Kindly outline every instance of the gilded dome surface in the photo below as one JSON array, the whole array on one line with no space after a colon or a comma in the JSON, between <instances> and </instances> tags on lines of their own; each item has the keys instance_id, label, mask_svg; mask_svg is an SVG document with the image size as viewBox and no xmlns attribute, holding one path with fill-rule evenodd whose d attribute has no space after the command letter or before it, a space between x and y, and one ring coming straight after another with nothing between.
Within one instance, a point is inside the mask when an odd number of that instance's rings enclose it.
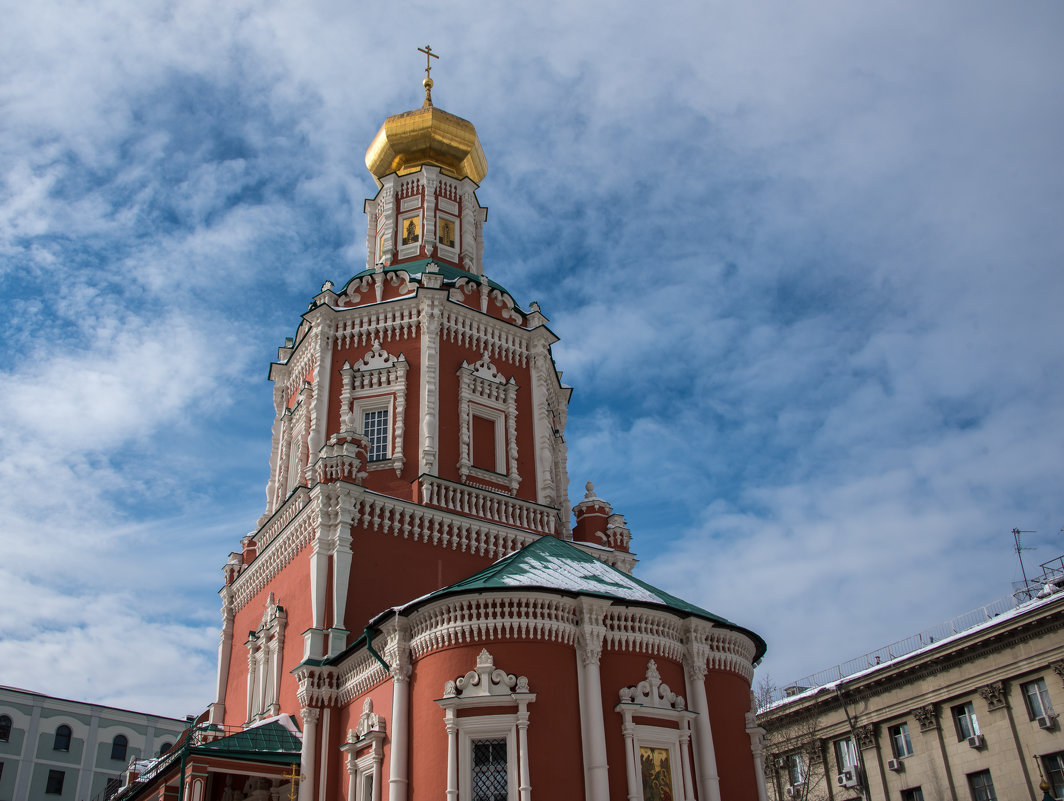
<instances>
[{"instance_id":1,"label":"gilded dome surface","mask_svg":"<svg viewBox=\"0 0 1064 801\"><path fill-rule=\"evenodd\" d=\"M473 123L427 104L422 108L388 117L377 134L366 153L366 165L378 181L388 174L410 172L426 164L438 165L445 173L459 179L467 177L479 184L487 173L486 159Z\"/></svg>"}]
</instances>

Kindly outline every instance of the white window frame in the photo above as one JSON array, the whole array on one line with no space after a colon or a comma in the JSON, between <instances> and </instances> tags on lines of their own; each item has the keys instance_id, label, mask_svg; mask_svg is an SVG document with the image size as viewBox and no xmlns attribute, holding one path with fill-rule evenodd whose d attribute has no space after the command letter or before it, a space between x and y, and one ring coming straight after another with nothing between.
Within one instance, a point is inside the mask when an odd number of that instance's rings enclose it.
<instances>
[{"instance_id":1,"label":"white window frame","mask_svg":"<svg viewBox=\"0 0 1064 801\"><path fill-rule=\"evenodd\" d=\"M421 246L424 241L424 223L421 212L419 211L415 213L404 213L399 216L396 241L398 245L399 258L404 258L419 253ZM412 219L418 220L418 241L407 244L403 244L404 232L405 224Z\"/></svg>"},{"instance_id":2,"label":"white window frame","mask_svg":"<svg viewBox=\"0 0 1064 801\"><path fill-rule=\"evenodd\" d=\"M451 257L454 261L461 248L461 228L459 219L455 216L451 214L443 212L437 212L436 233L436 243L441 255ZM446 220L452 223L454 231L454 246L445 245L439 238L441 228L440 223L441 220Z\"/></svg>"},{"instance_id":3,"label":"white window frame","mask_svg":"<svg viewBox=\"0 0 1064 801\"><path fill-rule=\"evenodd\" d=\"M1054 715L1054 710L1046 682L1042 676L1038 678L1021 684L1021 688L1030 720L1034 720L1040 717ZM1034 705L1037 700L1038 708L1037 712Z\"/></svg>"},{"instance_id":4,"label":"white window frame","mask_svg":"<svg viewBox=\"0 0 1064 801\"><path fill-rule=\"evenodd\" d=\"M254 632L249 632L249 638L245 644L248 650L247 705L246 725L280 714L279 700L285 627L287 623L287 614L283 607L276 603L274 595L271 591L267 599L266 606L259 628Z\"/></svg>"},{"instance_id":5,"label":"white window frame","mask_svg":"<svg viewBox=\"0 0 1064 801\"><path fill-rule=\"evenodd\" d=\"M692 799L695 794L691 751L691 721L697 716L686 709L683 699L662 682L654 660L648 660L645 679L633 686L622 688L619 693L620 701L614 709L622 715L622 734L625 745L626 770L628 782L628 798L632 801L643 801L642 763L640 751L642 747L667 749L669 754L673 796L678 799ZM659 720L661 725L633 722L637 717L643 720Z\"/></svg>"},{"instance_id":6,"label":"white window frame","mask_svg":"<svg viewBox=\"0 0 1064 801\"><path fill-rule=\"evenodd\" d=\"M464 361L458 371L459 381L459 455L458 470L462 482L471 484L470 478L479 479L508 486L511 495L515 495L521 481L517 464L516 427L517 408L516 403L517 385L513 377L506 379L492 363L486 351L479 361L472 365ZM496 418L496 443L497 467L503 468L496 471L486 470L472 466L472 418L474 405L481 416L489 416L493 412L500 416ZM501 465L498 458L501 447L502 454Z\"/></svg>"},{"instance_id":7,"label":"white window frame","mask_svg":"<svg viewBox=\"0 0 1064 801\"><path fill-rule=\"evenodd\" d=\"M458 733L459 801L472 801L472 748L474 741L489 739L505 738L507 755L507 801L518 801L518 780L517 761L514 757L517 752L517 714L508 714L457 718Z\"/></svg>"},{"instance_id":8,"label":"white window frame","mask_svg":"<svg viewBox=\"0 0 1064 801\"><path fill-rule=\"evenodd\" d=\"M494 425L494 433L495 469L488 474L481 468L471 464L470 472L481 477L497 480L506 475L506 448L505 433L506 413L502 407L488 406L479 400L470 402L470 411L469 426L471 443L470 448L471 455L476 452L475 431L473 424L473 417L479 417L491 421Z\"/></svg>"},{"instance_id":9,"label":"white window frame","mask_svg":"<svg viewBox=\"0 0 1064 801\"><path fill-rule=\"evenodd\" d=\"M394 395L388 394L354 399L353 404L354 416L357 421L357 431L365 437L365 418L367 414L382 410L388 412L387 426L385 436L385 455L383 459L371 459L367 453L368 462L365 469L380 469L379 465L383 463L385 467L391 467L391 461L393 453L394 411Z\"/></svg>"},{"instance_id":10,"label":"white window frame","mask_svg":"<svg viewBox=\"0 0 1064 801\"><path fill-rule=\"evenodd\" d=\"M347 801L382 801L382 786L383 742L386 736L386 722L383 716L374 713L372 699L366 698L363 705L363 710L356 728L348 731L346 742L340 748L347 756L347 769L349 775ZM368 778L371 782L370 791L367 793L365 783ZM356 756L357 752L367 750L360 758Z\"/></svg>"},{"instance_id":11,"label":"white window frame","mask_svg":"<svg viewBox=\"0 0 1064 801\"><path fill-rule=\"evenodd\" d=\"M981 733L974 707L973 701L967 701L951 707L951 713L958 737L958 741L966 740L970 737L977 736ZM963 730L962 718L968 722L969 733L965 734ZM960 714L957 710L961 710Z\"/></svg>"},{"instance_id":12,"label":"white window frame","mask_svg":"<svg viewBox=\"0 0 1064 801\"><path fill-rule=\"evenodd\" d=\"M484 648L478 655L476 669L446 684L443 697L435 702L444 709L444 722L448 737L447 798L462 801L472 801L472 747L475 740L505 738L507 745L507 801L531 801L527 731L529 720L528 705L536 700L536 694L529 691L527 678L515 676L495 667L492 655ZM515 706L514 713L470 714L470 710L481 708L495 708Z\"/></svg>"},{"instance_id":13,"label":"white window frame","mask_svg":"<svg viewBox=\"0 0 1064 801\"><path fill-rule=\"evenodd\" d=\"M353 366L345 362L340 372L342 380L341 405L341 430L364 436L364 415L369 412L385 409L389 412L387 439L387 459L368 461L363 469L367 471L394 469L397 476L401 474L405 461L403 450L404 422L406 403L406 376L408 364L403 354L393 356L383 349L379 340L375 340L369 352Z\"/></svg>"},{"instance_id":14,"label":"white window frame","mask_svg":"<svg viewBox=\"0 0 1064 801\"><path fill-rule=\"evenodd\" d=\"M890 739L892 753L895 758L900 759L910 756L914 753L910 733L907 722L901 722L888 727L888 735Z\"/></svg>"},{"instance_id":15,"label":"white window frame","mask_svg":"<svg viewBox=\"0 0 1064 801\"><path fill-rule=\"evenodd\" d=\"M858 767L856 746L851 736L834 740L833 743L833 749L839 773Z\"/></svg>"}]
</instances>

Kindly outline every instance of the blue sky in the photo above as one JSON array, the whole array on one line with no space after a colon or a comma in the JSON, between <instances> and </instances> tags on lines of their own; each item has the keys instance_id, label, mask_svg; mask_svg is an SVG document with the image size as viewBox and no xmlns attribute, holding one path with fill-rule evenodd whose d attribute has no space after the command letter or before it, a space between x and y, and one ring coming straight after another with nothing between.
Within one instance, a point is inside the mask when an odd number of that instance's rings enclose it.
<instances>
[{"instance_id":1,"label":"blue sky","mask_svg":"<svg viewBox=\"0 0 1064 801\"><path fill-rule=\"evenodd\" d=\"M0 46L0 317L6 347L0 361L0 582L0 683L175 715L197 712L213 699L221 564L263 512L272 407L266 367L325 279L341 284L365 263L363 200L376 192L362 156L384 117L420 105L421 45L435 48L436 105L475 122L488 158L486 270L523 304L538 299L560 338L554 357L575 391L567 430L574 501L588 478L631 524L641 577L757 631L770 643L763 671L780 684L902 637L1007 594L1019 574L1009 529L1028 529L1028 568L1064 552L1063 419L1064 187L1063 7L1059 2L813 3L634 2L389 4L105 1L5 4Z\"/></svg>"}]
</instances>

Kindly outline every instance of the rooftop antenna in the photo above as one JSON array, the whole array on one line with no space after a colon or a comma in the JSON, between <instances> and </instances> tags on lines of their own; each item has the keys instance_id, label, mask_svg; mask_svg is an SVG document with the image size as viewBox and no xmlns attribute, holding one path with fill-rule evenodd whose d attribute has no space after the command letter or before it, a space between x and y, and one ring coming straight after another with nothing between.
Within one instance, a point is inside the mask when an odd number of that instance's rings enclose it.
<instances>
[{"instance_id":1,"label":"rooftop antenna","mask_svg":"<svg viewBox=\"0 0 1064 801\"><path fill-rule=\"evenodd\" d=\"M1036 531L1021 530L1014 528L1011 532L1014 538L1014 547L1018 557L1021 569L1021 573L1024 583L1024 588L1026 589L1028 582L1021 553L1025 550L1033 550L1036 548L1030 547L1023 547L1021 541L1021 535L1025 533L1036 533Z\"/></svg>"}]
</instances>

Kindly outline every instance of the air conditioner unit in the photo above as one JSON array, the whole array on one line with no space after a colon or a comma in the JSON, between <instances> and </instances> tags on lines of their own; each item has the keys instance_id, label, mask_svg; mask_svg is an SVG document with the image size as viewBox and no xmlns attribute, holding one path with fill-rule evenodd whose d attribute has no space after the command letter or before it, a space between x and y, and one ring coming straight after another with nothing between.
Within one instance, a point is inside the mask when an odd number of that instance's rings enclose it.
<instances>
[{"instance_id":1,"label":"air conditioner unit","mask_svg":"<svg viewBox=\"0 0 1064 801\"><path fill-rule=\"evenodd\" d=\"M903 766L902 762L898 759L890 759L887 763L888 769L895 772L901 771Z\"/></svg>"},{"instance_id":2,"label":"air conditioner unit","mask_svg":"<svg viewBox=\"0 0 1064 801\"><path fill-rule=\"evenodd\" d=\"M980 749L984 747L985 743L984 738L982 734L976 734L967 738L967 743L971 748Z\"/></svg>"},{"instance_id":3,"label":"air conditioner unit","mask_svg":"<svg viewBox=\"0 0 1064 801\"><path fill-rule=\"evenodd\" d=\"M792 785L785 788L785 796L790 799L800 799L802 795L802 785Z\"/></svg>"},{"instance_id":4,"label":"air conditioner unit","mask_svg":"<svg viewBox=\"0 0 1064 801\"><path fill-rule=\"evenodd\" d=\"M837 775L837 784L841 787L851 788L858 787L860 782L859 772L856 767L851 767L844 770Z\"/></svg>"},{"instance_id":5,"label":"air conditioner unit","mask_svg":"<svg viewBox=\"0 0 1064 801\"><path fill-rule=\"evenodd\" d=\"M1051 730L1055 727L1056 719L1056 714L1047 714L1036 718L1036 722L1039 727L1046 730Z\"/></svg>"}]
</instances>

